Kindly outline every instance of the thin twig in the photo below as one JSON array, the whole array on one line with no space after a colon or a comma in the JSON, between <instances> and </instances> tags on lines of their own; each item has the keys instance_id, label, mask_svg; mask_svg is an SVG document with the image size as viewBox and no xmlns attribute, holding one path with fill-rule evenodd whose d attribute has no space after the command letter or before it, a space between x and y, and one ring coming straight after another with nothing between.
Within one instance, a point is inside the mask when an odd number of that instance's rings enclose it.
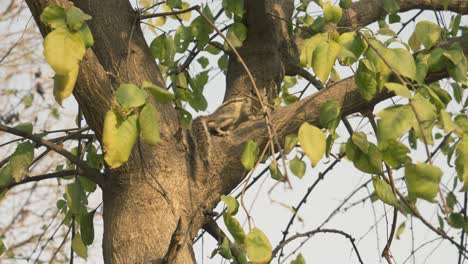
<instances>
[{"instance_id":1,"label":"thin twig","mask_svg":"<svg viewBox=\"0 0 468 264\"><path fill-rule=\"evenodd\" d=\"M292 236L286 240L281 242L272 252L272 258L274 258L279 251L280 250L289 243L293 241L298 238L305 237L310 237L318 233L332 233L339 234L347 238L351 243L355 251L359 261L362 264L364 263L354 242L355 240L352 236L345 232L340 230L332 229L317 229L315 230L303 233L295 234L297 235Z\"/></svg>"},{"instance_id":2,"label":"thin twig","mask_svg":"<svg viewBox=\"0 0 468 264\"><path fill-rule=\"evenodd\" d=\"M169 12L165 12L157 13L152 14L140 15L140 20L148 19L158 17L162 17L166 16L175 15L186 13L195 10L197 10L201 7L198 5L196 5L186 9L173 11Z\"/></svg>"}]
</instances>

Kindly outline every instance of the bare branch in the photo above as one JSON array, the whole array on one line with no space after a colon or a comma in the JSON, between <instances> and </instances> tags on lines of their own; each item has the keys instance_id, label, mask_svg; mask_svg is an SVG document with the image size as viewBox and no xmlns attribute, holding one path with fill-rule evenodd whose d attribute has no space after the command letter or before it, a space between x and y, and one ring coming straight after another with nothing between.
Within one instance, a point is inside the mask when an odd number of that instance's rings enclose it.
<instances>
[{"instance_id":1,"label":"bare branch","mask_svg":"<svg viewBox=\"0 0 468 264\"><path fill-rule=\"evenodd\" d=\"M355 251L359 261L362 264L364 263L360 255L356 245L354 242L355 240L352 236L345 232L340 230L332 229L317 229L315 230L303 233L299 233L293 236L292 236L281 243L272 251L272 258L274 258L279 251L281 249L289 243L295 240L296 239L303 237L309 237L313 236L318 233L332 233L339 234L347 238L351 243Z\"/></svg>"},{"instance_id":2,"label":"bare branch","mask_svg":"<svg viewBox=\"0 0 468 264\"><path fill-rule=\"evenodd\" d=\"M75 170L62 170L64 171L59 171L45 174L27 177L24 179L18 182L11 183L6 185L0 186L0 192L3 192L4 190L8 190L16 186L31 182L36 182L48 179L58 178L75 175L78 172Z\"/></svg>"}]
</instances>

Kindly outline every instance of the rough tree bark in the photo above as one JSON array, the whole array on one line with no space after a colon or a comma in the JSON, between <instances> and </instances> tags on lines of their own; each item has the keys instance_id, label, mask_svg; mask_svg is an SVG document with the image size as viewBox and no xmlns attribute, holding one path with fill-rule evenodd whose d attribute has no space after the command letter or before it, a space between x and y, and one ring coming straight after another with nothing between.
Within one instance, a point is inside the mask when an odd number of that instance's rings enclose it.
<instances>
[{"instance_id":1,"label":"rough tree bark","mask_svg":"<svg viewBox=\"0 0 468 264\"><path fill-rule=\"evenodd\" d=\"M102 186L104 206L104 228L103 251L105 263L194 263L191 240L205 223L205 213L215 207L221 194L227 194L243 180L245 173L239 158L245 141L252 138L262 145L267 143L266 125L263 119L245 122L229 136L208 135L201 129L184 129L178 125L177 113L171 106L155 105L161 114L161 143L156 147L151 147L141 142L137 144L128 163L116 170L107 170L105 182ZM138 22L139 14L132 7L128 0L26 0L29 7L43 36L49 31L38 19L45 6L56 4L63 6L74 4L93 17L89 24L96 43L86 54L81 64L79 78L74 94L85 117L87 123L100 141L102 134L104 115L110 107L113 93L120 83L129 82L139 85L146 80L165 87L162 77L145 41ZM246 62L264 99L273 98L284 76L296 74L299 39L292 40L288 35L287 22L293 13L293 0L256 0L245 2L246 12L244 21L248 29L248 37L239 51ZM321 104L331 99L338 99L343 108L343 116L364 110L392 95L388 94L378 95L374 101L366 102L359 95L351 77L332 85L316 94L289 106L275 109L271 114L278 138L297 131L300 124L305 121L318 125L318 111ZM351 27L366 25L383 16L382 0L363 0L355 3L346 11L341 25ZM225 100L238 96L253 95L252 86L237 58L231 54L228 68ZM402 11L414 9L443 9L443 0L401 0ZM467 1L450 1L449 9L462 13L468 13ZM199 126L200 118L193 121L193 127ZM467 43L463 38L462 44L466 51ZM206 156L206 150L216 154ZM203 162L209 157L208 163Z\"/></svg>"}]
</instances>

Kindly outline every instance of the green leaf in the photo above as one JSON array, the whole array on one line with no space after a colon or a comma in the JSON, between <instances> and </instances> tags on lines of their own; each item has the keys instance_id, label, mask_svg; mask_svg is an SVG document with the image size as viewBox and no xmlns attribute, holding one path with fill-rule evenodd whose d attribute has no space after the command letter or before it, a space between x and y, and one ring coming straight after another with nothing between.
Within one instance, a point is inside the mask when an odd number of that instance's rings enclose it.
<instances>
[{"instance_id":1,"label":"green leaf","mask_svg":"<svg viewBox=\"0 0 468 264\"><path fill-rule=\"evenodd\" d=\"M237 200L233 197L231 196L221 195L221 200L226 204L227 208L226 214L233 215L237 214L239 206L239 204Z\"/></svg>"},{"instance_id":2,"label":"green leaf","mask_svg":"<svg viewBox=\"0 0 468 264\"><path fill-rule=\"evenodd\" d=\"M82 189L80 184L78 180L73 183L67 184L66 187L66 197L68 204L68 206L73 214L74 215L79 215L82 202L81 196L82 194Z\"/></svg>"},{"instance_id":3,"label":"green leaf","mask_svg":"<svg viewBox=\"0 0 468 264\"><path fill-rule=\"evenodd\" d=\"M208 58L204 57L199 57L201 58L197 59L197 61L202 67L204 69L209 65L209 61Z\"/></svg>"},{"instance_id":4,"label":"green leaf","mask_svg":"<svg viewBox=\"0 0 468 264\"><path fill-rule=\"evenodd\" d=\"M331 2L327 1L322 5L323 11L323 16L326 21L334 24L338 24L340 21L342 17L342 10L340 7L332 5Z\"/></svg>"},{"instance_id":5,"label":"green leaf","mask_svg":"<svg viewBox=\"0 0 468 264\"><path fill-rule=\"evenodd\" d=\"M117 90L116 92L116 96L117 100L122 107L126 109L134 108L137 107L141 106L146 103L146 95L145 91L141 89L137 86L133 84L121 84Z\"/></svg>"},{"instance_id":6,"label":"green leaf","mask_svg":"<svg viewBox=\"0 0 468 264\"><path fill-rule=\"evenodd\" d=\"M398 83L394 83L390 82L384 85L388 90L394 92L396 95L401 96L407 98L411 98L412 96L408 88Z\"/></svg>"},{"instance_id":7,"label":"green leaf","mask_svg":"<svg viewBox=\"0 0 468 264\"><path fill-rule=\"evenodd\" d=\"M209 33L210 35L213 31L213 30L209 24L205 21L203 17L199 16L193 20L190 26L192 30L192 34L199 43L199 45L203 46L207 44L209 40Z\"/></svg>"},{"instance_id":8,"label":"green leaf","mask_svg":"<svg viewBox=\"0 0 468 264\"><path fill-rule=\"evenodd\" d=\"M278 181L282 182L285 181L285 178L282 174L279 168L273 163L272 162L269 166L269 170L271 178Z\"/></svg>"},{"instance_id":9,"label":"green leaf","mask_svg":"<svg viewBox=\"0 0 468 264\"><path fill-rule=\"evenodd\" d=\"M368 152L367 154L361 151L361 149L354 144L350 137L346 145L346 153L347 157L351 160L356 168L366 173L375 174L379 174L382 172L381 165L382 159L382 155L374 144L369 143Z\"/></svg>"},{"instance_id":10,"label":"green leaf","mask_svg":"<svg viewBox=\"0 0 468 264\"><path fill-rule=\"evenodd\" d=\"M357 88L363 99L370 101L378 91L375 68L371 61L367 59L363 59L359 61L359 65L354 78Z\"/></svg>"},{"instance_id":11,"label":"green leaf","mask_svg":"<svg viewBox=\"0 0 468 264\"><path fill-rule=\"evenodd\" d=\"M448 63L449 63L446 57L444 56L443 56L446 51L438 47L433 49L432 49L428 59L427 58L427 62L429 66L429 72L436 72L441 71L446 69Z\"/></svg>"},{"instance_id":12,"label":"green leaf","mask_svg":"<svg viewBox=\"0 0 468 264\"><path fill-rule=\"evenodd\" d=\"M455 42L447 51L443 53L443 56L447 58L449 62L447 69L451 77L456 81L465 84L467 83L467 70L468 64L462 48L458 42Z\"/></svg>"},{"instance_id":13,"label":"green leaf","mask_svg":"<svg viewBox=\"0 0 468 264\"><path fill-rule=\"evenodd\" d=\"M178 109L180 114L179 116L179 120L182 127L187 129L190 128L192 121L192 116L189 112L184 109L180 108L181 109Z\"/></svg>"},{"instance_id":14,"label":"green leaf","mask_svg":"<svg viewBox=\"0 0 468 264\"><path fill-rule=\"evenodd\" d=\"M411 101L410 99L410 103L414 109L414 113L415 117L413 120L413 128L415 131L416 136L429 144L433 144L432 133L432 129L435 123L437 116L436 107L427 100L424 96L419 93L417 93Z\"/></svg>"},{"instance_id":15,"label":"green leaf","mask_svg":"<svg viewBox=\"0 0 468 264\"><path fill-rule=\"evenodd\" d=\"M182 53L186 51L189 45L192 40L192 32L190 28L184 26L180 26L176 31L174 39L175 46L177 51L178 52Z\"/></svg>"},{"instance_id":16,"label":"green leaf","mask_svg":"<svg viewBox=\"0 0 468 264\"><path fill-rule=\"evenodd\" d=\"M335 130L338 126L340 122L341 114L341 107L337 100L330 100L326 102L320 107L320 123L322 127L329 129L330 133L334 134Z\"/></svg>"},{"instance_id":17,"label":"green leaf","mask_svg":"<svg viewBox=\"0 0 468 264\"><path fill-rule=\"evenodd\" d=\"M241 159L242 164L246 170L250 170L253 169L258 159L258 156L260 151L258 145L252 140L248 140L245 145Z\"/></svg>"},{"instance_id":18,"label":"green leaf","mask_svg":"<svg viewBox=\"0 0 468 264\"><path fill-rule=\"evenodd\" d=\"M175 99L174 94L171 93L167 90L160 87L152 83L145 81L144 80L142 87L143 89L147 89L151 94L157 102L164 104L170 103Z\"/></svg>"},{"instance_id":19,"label":"green leaf","mask_svg":"<svg viewBox=\"0 0 468 264\"><path fill-rule=\"evenodd\" d=\"M312 167L315 167L324 155L326 146L326 141L325 134L318 128L305 122L304 122L299 129L298 136L300 144L305 153L311 161Z\"/></svg>"},{"instance_id":20,"label":"green leaf","mask_svg":"<svg viewBox=\"0 0 468 264\"><path fill-rule=\"evenodd\" d=\"M34 145L28 141L18 144L15 151L10 158L10 161L8 165L10 167L10 171L11 175L16 182L18 182L23 179L26 175L29 167L33 160L34 156Z\"/></svg>"},{"instance_id":21,"label":"green leaf","mask_svg":"<svg viewBox=\"0 0 468 264\"><path fill-rule=\"evenodd\" d=\"M11 168L8 163L7 165L3 166L5 167L0 168L0 186L6 185L12 182L13 180L13 178L11 172ZM0 196L1 198L1 194Z\"/></svg>"},{"instance_id":22,"label":"green leaf","mask_svg":"<svg viewBox=\"0 0 468 264\"><path fill-rule=\"evenodd\" d=\"M88 178L84 177L78 177L79 181L83 189L88 192L94 192L96 190L97 184L93 181Z\"/></svg>"},{"instance_id":23,"label":"green leaf","mask_svg":"<svg viewBox=\"0 0 468 264\"><path fill-rule=\"evenodd\" d=\"M87 259L88 255L87 250L87 248L83 242L80 235L77 232L74 237L72 241L72 248L75 253L80 257L84 259Z\"/></svg>"},{"instance_id":24,"label":"green leaf","mask_svg":"<svg viewBox=\"0 0 468 264\"><path fill-rule=\"evenodd\" d=\"M324 83L325 83L328 78L329 74L335 63L336 58L340 52L341 46L333 40L329 40L328 42L323 42L317 46L313 53L313 57L312 62L313 69L319 79Z\"/></svg>"},{"instance_id":25,"label":"green leaf","mask_svg":"<svg viewBox=\"0 0 468 264\"><path fill-rule=\"evenodd\" d=\"M455 162L455 166L459 179L464 183L462 188L461 191L467 191L468 189L468 138L467 134L465 134L457 146L456 153L457 157Z\"/></svg>"},{"instance_id":26,"label":"green leaf","mask_svg":"<svg viewBox=\"0 0 468 264\"><path fill-rule=\"evenodd\" d=\"M374 39L369 39L372 46L376 51L379 60L384 60L386 63L383 64L382 67L387 67L386 62L390 67L391 71L395 72L395 73L409 78L415 81L416 77L416 65L413 57L411 53L407 50L403 48L390 49L384 46L378 41Z\"/></svg>"},{"instance_id":27,"label":"green leaf","mask_svg":"<svg viewBox=\"0 0 468 264\"><path fill-rule=\"evenodd\" d=\"M234 15L240 18L244 17L243 16L244 10L244 1L242 0L223 0L222 3L222 5L225 11L227 17L230 18Z\"/></svg>"},{"instance_id":28,"label":"green leaf","mask_svg":"<svg viewBox=\"0 0 468 264\"><path fill-rule=\"evenodd\" d=\"M342 9L349 9L351 7L352 1L353 0L340 0L339 5ZM298 255L298 257L301 256L302 258L302 255Z\"/></svg>"},{"instance_id":29,"label":"green leaf","mask_svg":"<svg viewBox=\"0 0 468 264\"><path fill-rule=\"evenodd\" d=\"M94 240L94 227L93 220L96 210L91 211L83 213L80 216L80 232L82 240L84 245L88 246L92 244Z\"/></svg>"},{"instance_id":30,"label":"green leaf","mask_svg":"<svg viewBox=\"0 0 468 264\"><path fill-rule=\"evenodd\" d=\"M439 168L429 164L420 163L415 165L411 164L407 164L405 168L405 173L406 181L408 189L410 196L424 199L430 202L435 202L435 198L439 190L439 185L443 172Z\"/></svg>"},{"instance_id":31,"label":"green leaf","mask_svg":"<svg viewBox=\"0 0 468 264\"><path fill-rule=\"evenodd\" d=\"M227 70L228 64L228 56L225 54L223 55L219 58L217 63L220 70L225 71Z\"/></svg>"},{"instance_id":32,"label":"green leaf","mask_svg":"<svg viewBox=\"0 0 468 264\"><path fill-rule=\"evenodd\" d=\"M414 124L415 118L414 114L410 106L406 105L395 105L387 108L379 112L376 116L380 118L377 123L378 123L378 127L377 131L378 135L379 143L384 143L391 139L396 139L400 137L406 133L412 126Z\"/></svg>"},{"instance_id":33,"label":"green leaf","mask_svg":"<svg viewBox=\"0 0 468 264\"><path fill-rule=\"evenodd\" d=\"M88 19L89 21L92 17L86 14L80 9L74 6L71 6L66 12L66 22L70 30L75 31L79 30Z\"/></svg>"},{"instance_id":34,"label":"green leaf","mask_svg":"<svg viewBox=\"0 0 468 264\"><path fill-rule=\"evenodd\" d=\"M298 177L299 178L303 178L303 177L305 174L306 169L306 165L304 161L300 160L297 156L295 158L290 161L289 166L294 175Z\"/></svg>"},{"instance_id":35,"label":"green leaf","mask_svg":"<svg viewBox=\"0 0 468 264\"><path fill-rule=\"evenodd\" d=\"M138 121L143 139L147 143L152 145L156 145L160 142L159 123L159 114L154 106L150 103L146 103L140 112L138 119Z\"/></svg>"},{"instance_id":36,"label":"green leaf","mask_svg":"<svg viewBox=\"0 0 468 264\"><path fill-rule=\"evenodd\" d=\"M363 132L354 132L351 138L353 144L359 148L362 153L368 154L370 143L368 142L366 134Z\"/></svg>"},{"instance_id":37,"label":"green leaf","mask_svg":"<svg viewBox=\"0 0 468 264\"><path fill-rule=\"evenodd\" d=\"M430 56L429 54L419 53L416 57L416 80L418 83L419 84L423 84L427 75L427 74L429 71L429 66L428 61Z\"/></svg>"},{"instance_id":38,"label":"green leaf","mask_svg":"<svg viewBox=\"0 0 468 264\"><path fill-rule=\"evenodd\" d=\"M207 109L208 105L208 103L206 99L202 93L200 92L195 92L191 95L194 95L190 98L189 99L189 103L192 108L197 111L204 111Z\"/></svg>"},{"instance_id":39,"label":"green leaf","mask_svg":"<svg viewBox=\"0 0 468 264\"><path fill-rule=\"evenodd\" d=\"M167 4L170 8L174 8L178 9L182 8L182 0L167 0Z\"/></svg>"},{"instance_id":40,"label":"green leaf","mask_svg":"<svg viewBox=\"0 0 468 264\"><path fill-rule=\"evenodd\" d=\"M53 31L47 35L44 41L44 57L48 63L57 74L61 75L65 75L76 68L83 57L85 53L85 44L79 32L73 33L66 29L60 28Z\"/></svg>"},{"instance_id":41,"label":"green leaf","mask_svg":"<svg viewBox=\"0 0 468 264\"><path fill-rule=\"evenodd\" d=\"M88 25L87 24L83 24L83 25L79 31L83 40L85 44L85 48L89 48L93 46L94 44L94 39L91 31Z\"/></svg>"},{"instance_id":42,"label":"green leaf","mask_svg":"<svg viewBox=\"0 0 468 264\"><path fill-rule=\"evenodd\" d=\"M227 237L224 237L222 242L219 247L219 254L226 259L231 259L233 257L229 246L229 241Z\"/></svg>"},{"instance_id":43,"label":"green leaf","mask_svg":"<svg viewBox=\"0 0 468 264\"><path fill-rule=\"evenodd\" d=\"M407 155L410 151L408 147L404 144L397 140L393 139L386 142L385 147L382 151L383 157L384 162L393 168L398 168L402 165L410 161L411 160Z\"/></svg>"},{"instance_id":44,"label":"green leaf","mask_svg":"<svg viewBox=\"0 0 468 264\"><path fill-rule=\"evenodd\" d=\"M270 261L272 256L272 248L269 240L265 234L261 230L257 228L253 228L247 235L245 239L245 246L246 252L248 257L252 263L266 263Z\"/></svg>"},{"instance_id":45,"label":"green leaf","mask_svg":"<svg viewBox=\"0 0 468 264\"><path fill-rule=\"evenodd\" d=\"M391 186L387 184L384 180L377 178L379 177L373 176L372 180L376 193L380 200L381 200L385 203L392 206L396 207L400 206L397 198L393 192Z\"/></svg>"},{"instance_id":46,"label":"green leaf","mask_svg":"<svg viewBox=\"0 0 468 264\"><path fill-rule=\"evenodd\" d=\"M133 114L129 116L125 121L113 110L111 110L106 113L103 132L103 142L105 153L104 158L107 164L112 168L117 168L127 161L129 157L134 144L138 138L139 133L138 131L137 116Z\"/></svg>"},{"instance_id":47,"label":"green leaf","mask_svg":"<svg viewBox=\"0 0 468 264\"><path fill-rule=\"evenodd\" d=\"M310 38L305 40L303 44L302 44L300 56L300 65L308 67L312 67L313 60L313 56L315 49L322 43L328 40L328 34L326 33L319 33L321 34L317 34Z\"/></svg>"},{"instance_id":48,"label":"green leaf","mask_svg":"<svg viewBox=\"0 0 468 264\"><path fill-rule=\"evenodd\" d=\"M61 7L56 5L51 5L53 6L47 6L44 10L40 16L40 21L49 26L53 29L61 28L65 28L66 26L65 17L65 13L64 8Z\"/></svg>"},{"instance_id":49,"label":"green leaf","mask_svg":"<svg viewBox=\"0 0 468 264\"><path fill-rule=\"evenodd\" d=\"M6 253L6 249L7 249L5 244L1 238L0 240L0 257L5 251Z\"/></svg>"},{"instance_id":50,"label":"green leaf","mask_svg":"<svg viewBox=\"0 0 468 264\"><path fill-rule=\"evenodd\" d=\"M28 123L21 123L15 126L14 128L30 134L32 134L33 130L33 126L31 122L26 122Z\"/></svg>"},{"instance_id":51,"label":"green leaf","mask_svg":"<svg viewBox=\"0 0 468 264\"><path fill-rule=\"evenodd\" d=\"M404 231L406 226L406 222L402 222L404 223L401 223L397 229L396 234L396 239L398 239L399 241L400 237Z\"/></svg>"},{"instance_id":52,"label":"green leaf","mask_svg":"<svg viewBox=\"0 0 468 264\"><path fill-rule=\"evenodd\" d=\"M230 215L225 213L223 216L224 222L230 234L232 235L236 242L243 244L246 236L244 231L237 219Z\"/></svg>"},{"instance_id":53,"label":"green leaf","mask_svg":"<svg viewBox=\"0 0 468 264\"><path fill-rule=\"evenodd\" d=\"M73 91L78 77L79 71L79 67L77 64L76 67L69 72L67 74L63 75L56 74L54 77L54 89L53 91L54 97L58 104L62 105L63 100L71 95Z\"/></svg>"},{"instance_id":54,"label":"green leaf","mask_svg":"<svg viewBox=\"0 0 468 264\"><path fill-rule=\"evenodd\" d=\"M226 36L227 38L233 46L237 48L242 46L243 41L247 38L247 30L246 26L242 23L238 22L234 22L228 29ZM230 49L230 48L226 42L224 46L226 50Z\"/></svg>"},{"instance_id":55,"label":"green leaf","mask_svg":"<svg viewBox=\"0 0 468 264\"><path fill-rule=\"evenodd\" d=\"M456 229L460 229L464 228L465 224L465 220L463 215L459 213L451 213L449 216L449 222L448 220L449 225Z\"/></svg>"},{"instance_id":56,"label":"green leaf","mask_svg":"<svg viewBox=\"0 0 468 264\"><path fill-rule=\"evenodd\" d=\"M442 31L440 26L432 22L428 21L421 21L416 24L415 30L408 42L408 43L413 51L418 51L422 43L425 49L429 49L439 40Z\"/></svg>"},{"instance_id":57,"label":"green leaf","mask_svg":"<svg viewBox=\"0 0 468 264\"><path fill-rule=\"evenodd\" d=\"M358 59L367 48L367 43L361 38L357 32L353 31L351 32L347 32L340 35L338 42L342 47L338 56L339 60L342 65L351 65L357 61Z\"/></svg>"},{"instance_id":58,"label":"green leaf","mask_svg":"<svg viewBox=\"0 0 468 264\"><path fill-rule=\"evenodd\" d=\"M445 133L449 133L454 131L457 127L454 122L453 122L449 113L447 113L443 108L440 112L439 118L441 122L442 128L443 128Z\"/></svg>"}]
</instances>

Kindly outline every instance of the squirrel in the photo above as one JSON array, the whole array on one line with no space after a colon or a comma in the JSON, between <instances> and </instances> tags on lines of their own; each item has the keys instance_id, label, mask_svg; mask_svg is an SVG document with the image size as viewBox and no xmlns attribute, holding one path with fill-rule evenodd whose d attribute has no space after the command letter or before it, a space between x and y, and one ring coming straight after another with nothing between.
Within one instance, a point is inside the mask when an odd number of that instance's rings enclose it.
<instances>
[{"instance_id":1,"label":"squirrel","mask_svg":"<svg viewBox=\"0 0 468 264\"><path fill-rule=\"evenodd\" d=\"M217 133L218 136L226 136L243 122L254 119L253 109L252 104L252 99L248 97L239 97L230 99L225 102L220 106L217 109L213 114L204 118L206 129L209 134Z\"/></svg>"}]
</instances>

